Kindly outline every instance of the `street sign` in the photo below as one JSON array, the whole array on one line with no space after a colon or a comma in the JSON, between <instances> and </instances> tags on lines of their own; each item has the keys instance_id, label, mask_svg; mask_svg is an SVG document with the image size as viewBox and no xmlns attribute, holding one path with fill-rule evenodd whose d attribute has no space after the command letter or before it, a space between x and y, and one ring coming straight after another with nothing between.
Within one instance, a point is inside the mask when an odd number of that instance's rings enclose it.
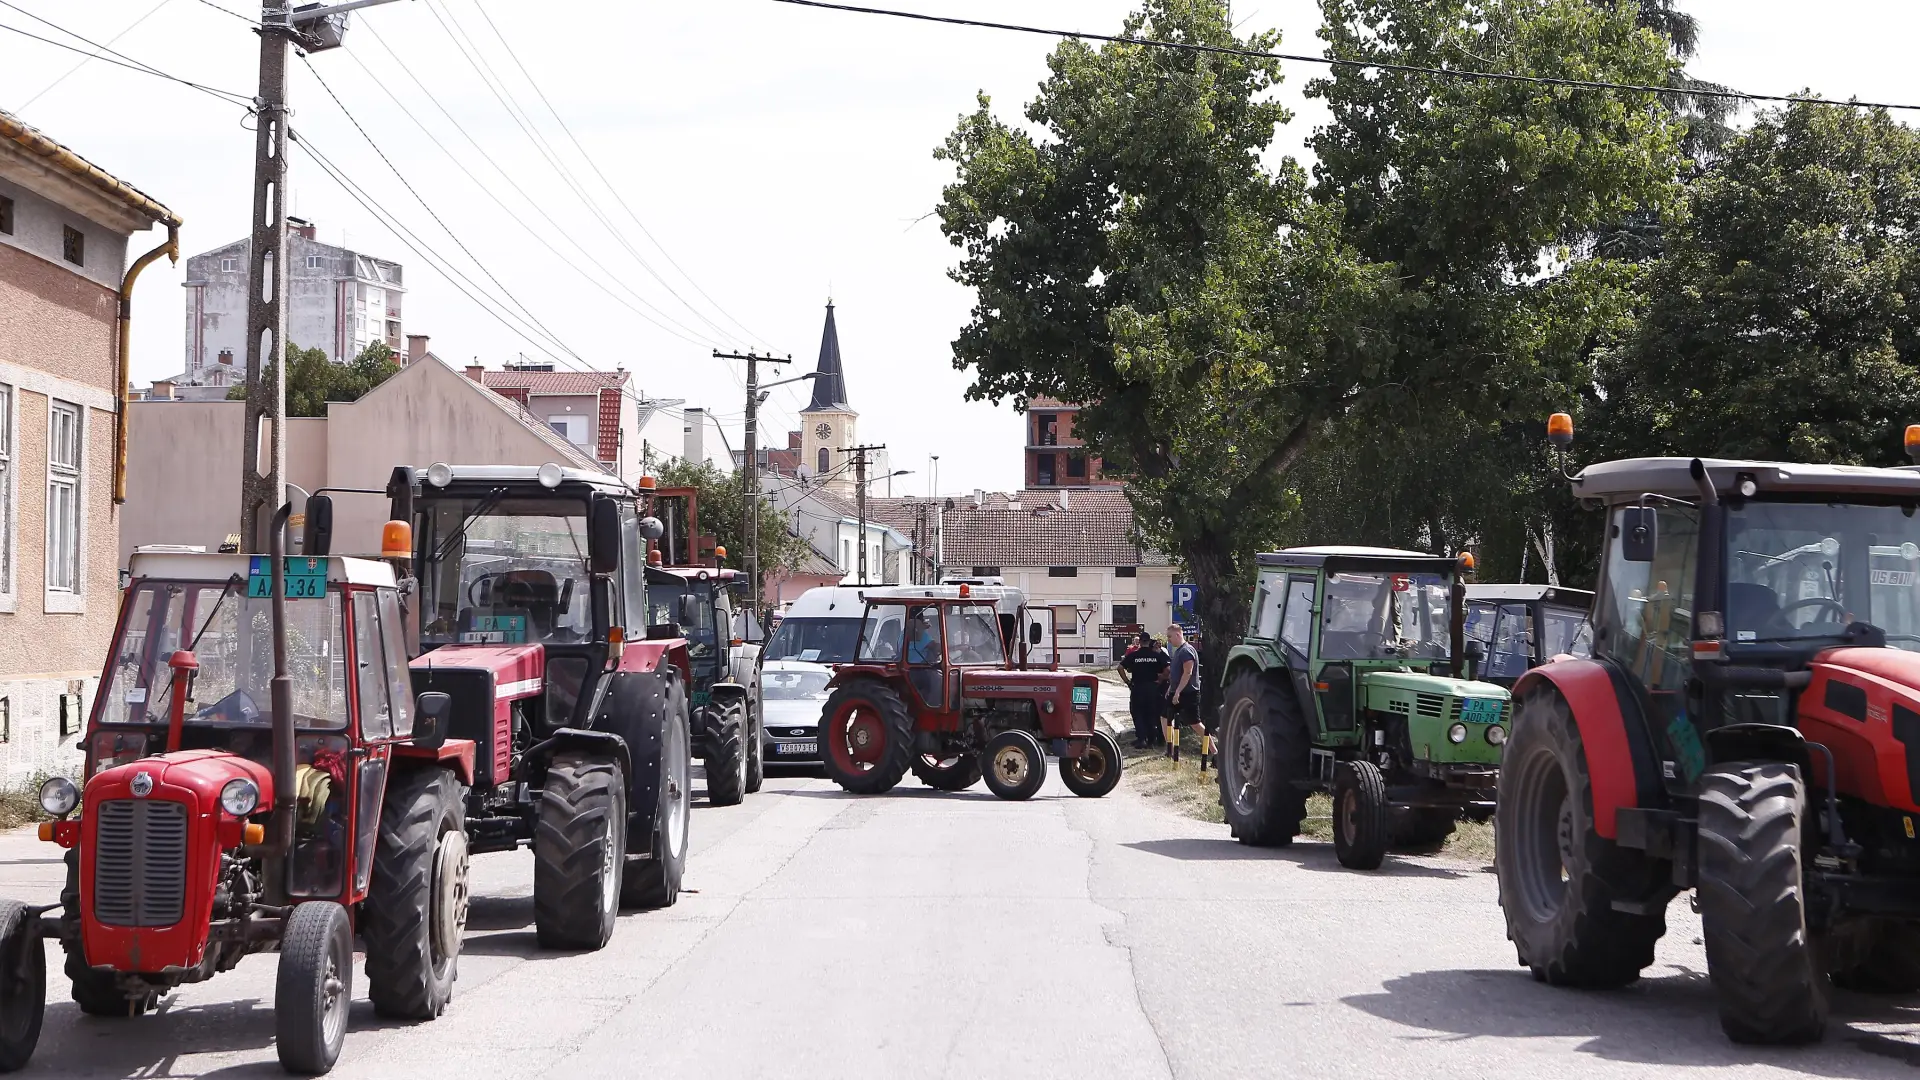
<instances>
[{"instance_id":1,"label":"street sign","mask_svg":"<svg viewBox=\"0 0 1920 1080\"><path fill-rule=\"evenodd\" d=\"M1144 628L1142 624L1136 623L1128 623L1126 624L1098 624L1098 636L1104 638L1130 638L1142 632Z\"/></svg>"},{"instance_id":2,"label":"street sign","mask_svg":"<svg viewBox=\"0 0 1920 1080\"><path fill-rule=\"evenodd\" d=\"M1185 627L1197 626L1197 586L1189 583L1174 583L1172 589L1173 621Z\"/></svg>"}]
</instances>

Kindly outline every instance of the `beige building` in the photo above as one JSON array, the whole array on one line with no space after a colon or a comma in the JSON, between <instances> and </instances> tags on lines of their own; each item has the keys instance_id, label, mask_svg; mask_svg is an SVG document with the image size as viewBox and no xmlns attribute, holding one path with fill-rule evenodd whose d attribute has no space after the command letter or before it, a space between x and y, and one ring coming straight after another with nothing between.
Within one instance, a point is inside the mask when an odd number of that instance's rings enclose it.
<instances>
[{"instance_id":1,"label":"beige building","mask_svg":"<svg viewBox=\"0 0 1920 1080\"><path fill-rule=\"evenodd\" d=\"M121 303L141 267L164 253L177 254L178 219L170 210L6 113L0 111L0 785L22 787L38 774L78 770L77 740L92 704L117 610L118 584L115 432L123 384ZM168 229L167 241L127 269L129 237L157 226Z\"/></svg>"},{"instance_id":2,"label":"beige building","mask_svg":"<svg viewBox=\"0 0 1920 1080\"><path fill-rule=\"evenodd\" d=\"M571 468L600 471L602 466L525 409L430 356L408 366L358 401L330 403L325 418L294 418L288 422L287 477L293 502L321 487L383 489L395 465L427 466L433 463L537 465L552 461ZM129 405L130 493L120 534L119 565L124 565L134 547L152 544L200 545L214 551L238 526L244 402L149 399ZM335 496L335 551L345 553L376 550L389 507L384 496L345 494Z\"/></svg>"}]
</instances>

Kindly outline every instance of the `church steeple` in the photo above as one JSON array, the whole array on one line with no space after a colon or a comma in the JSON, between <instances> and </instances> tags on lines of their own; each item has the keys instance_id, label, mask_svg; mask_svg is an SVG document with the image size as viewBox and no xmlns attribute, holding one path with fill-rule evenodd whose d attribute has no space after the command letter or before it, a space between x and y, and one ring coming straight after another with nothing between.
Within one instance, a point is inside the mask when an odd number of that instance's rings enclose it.
<instances>
[{"instance_id":1,"label":"church steeple","mask_svg":"<svg viewBox=\"0 0 1920 1080\"><path fill-rule=\"evenodd\" d=\"M805 412L824 411L851 412L847 397L833 304L830 298L827 304L825 322L817 367L818 377L812 380L812 399Z\"/></svg>"}]
</instances>

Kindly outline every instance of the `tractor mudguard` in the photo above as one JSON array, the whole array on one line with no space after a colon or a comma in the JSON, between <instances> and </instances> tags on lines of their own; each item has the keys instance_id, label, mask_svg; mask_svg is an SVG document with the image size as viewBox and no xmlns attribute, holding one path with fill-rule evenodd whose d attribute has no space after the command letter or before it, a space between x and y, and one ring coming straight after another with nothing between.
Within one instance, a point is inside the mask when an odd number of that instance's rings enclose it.
<instances>
[{"instance_id":1,"label":"tractor mudguard","mask_svg":"<svg viewBox=\"0 0 1920 1080\"><path fill-rule=\"evenodd\" d=\"M623 766L628 781L629 851L639 854L634 845L650 843L654 830L654 816L659 804L658 792L664 737L664 724L670 715L666 703L674 688L678 688L684 701L684 684L678 667L663 655L659 670L615 672L611 677L593 718L594 734L617 739L623 747Z\"/></svg>"},{"instance_id":2,"label":"tractor mudguard","mask_svg":"<svg viewBox=\"0 0 1920 1080\"><path fill-rule=\"evenodd\" d=\"M1790 726L1758 723L1743 723L1723 726L1706 732L1704 737L1710 765L1739 761L1776 761L1794 763L1801 769L1803 780L1810 786L1824 786L1826 782L1825 761L1820 762L1818 773L1813 772L1812 756L1806 739L1800 731Z\"/></svg>"},{"instance_id":3,"label":"tractor mudguard","mask_svg":"<svg viewBox=\"0 0 1920 1080\"><path fill-rule=\"evenodd\" d=\"M474 781L477 748L474 741L462 739L450 739L438 747L423 747L410 742L397 743L392 746L392 757L398 762L438 765L452 769L462 784L471 787Z\"/></svg>"},{"instance_id":4,"label":"tractor mudguard","mask_svg":"<svg viewBox=\"0 0 1920 1080\"><path fill-rule=\"evenodd\" d=\"M1654 741L1624 675L1604 661L1576 659L1555 662L1532 669L1517 681L1512 695L1517 702L1543 683L1551 685L1567 703L1578 728L1590 775L1595 832L1609 840L1618 839L1617 812L1623 809L1662 807L1666 802Z\"/></svg>"},{"instance_id":5,"label":"tractor mudguard","mask_svg":"<svg viewBox=\"0 0 1920 1080\"><path fill-rule=\"evenodd\" d=\"M617 735L603 731L573 728L560 728L547 738L529 747L523 756L523 769L529 783L536 787L544 784L547 770L553 758L562 751L575 750L612 756L617 759L624 773L631 776L631 758L629 746Z\"/></svg>"}]
</instances>

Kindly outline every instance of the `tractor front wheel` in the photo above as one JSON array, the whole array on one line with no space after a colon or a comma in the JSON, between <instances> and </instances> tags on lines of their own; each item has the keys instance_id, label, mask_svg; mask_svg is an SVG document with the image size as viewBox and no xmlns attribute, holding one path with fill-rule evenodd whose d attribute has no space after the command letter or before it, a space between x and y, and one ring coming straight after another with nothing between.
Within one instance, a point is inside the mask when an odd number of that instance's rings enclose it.
<instances>
[{"instance_id":1,"label":"tractor front wheel","mask_svg":"<svg viewBox=\"0 0 1920 1080\"><path fill-rule=\"evenodd\" d=\"M1059 758L1058 767L1062 782L1078 797L1099 798L1112 791L1119 782L1122 770L1122 758L1117 741L1105 731L1096 731L1088 741L1086 749L1079 758Z\"/></svg>"},{"instance_id":2,"label":"tractor front wheel","mask_svg":"<svg viewBox=\"0 0 1920 1080\"><path fill-rule=\"evenodd\" d=\"M655 909L676 904L683 880L690 833L691 809L691 738L674 695L679 693L677 686L669 692L669 710L663 726L663 742L649 855L626 855L620 901L625 907Z\"/></svg>"},{"instance_id":3,"label":"tractor front wheel","mask_svg":"<svg viewBox=\"0 0 1920 1080\"><path fill-rule=\"evenodd\" d=\"M536 933L539 943L546 948L598 950L610 939L619 908L620 880L626 846L626 786L617 760L601 755L575 751L558 754L549 766L539 802L534 851L535 860L534 889Z\"/></svg>"},{"instance_id":4,"label":"tractor front wheel","mask_svg":"<svg viewBox=\"0 0 1920 1080\"><path fill-rule=\"evenodd\" d=\"M361 931L366 943L365 975L375 1012L385 1017L430 1021L441 1014L453 995L459 949L467 918L469 898L467 843L464 828L464 786L446 769L433 768L404 771L387 784L369 887L362 914Z\"/></svg>"},{"instance_id":5,"label":"tractor front wheel","mask_svg":"<svg viewBox=\"0 0 1920 1080\"><path fill-rule=\"evenodd\" d=\"M938 758L931 755L916 755L911 764L912 773L925 785L936 790L948 792L964 791L982 779L982 767L978 756L971 754L962 754L948 758Z\"/></svg>"},{"instance_id":6,"label":"tractor front wheel","mask_svg":"<svg viewBox=\"0 0 1920 1080\"><path fill-rule=\"evenodd\" d=\"M1341 864L1349 869L1374 870L1382 864L1387 844L1387 807L1384 780L1376 766L1370 761L1354 760L1340 763L1337 771L1332 797L1336 856Z\"/></svg>"},{"instance_id":7,"label":"tractor front wheel","mask_svg":"<svg viewBox=\"0 0 1920 1080\"><path fill-rule=\"evenodd\" d=\"M1797 766L1785 763L1735 762L1720 765L1701 776L1698 800L1698 892L1709 975L1716 992L1723 1031L1735 1042L1770 1044L1808 1043L1822 1038L1828 1014L1828 978L1816 939L1808 928L1802 850L1807 795Z\"/></svg>"},{"instance_id":8,"label":"tractor front wheel","mask_svg":"<svg viewBox=\"0 0 1920 1080\"><path fill-rule=\"evenodd\" d=\"M1023 801L1029 799L1040 790L1045 778L1045 758L1038 741L1026 730L1010 729L1001 732L988 741L985 750L984 780L995 796L1012 801Z\"/></svg>"},{"instance_id":9,"label":"tractor front wheel","mask_svg":"<svg viewBox=\"0 0 1920 1080\"><path fill-rule=\"evenodd\" d=\"M715 752L703 759L710 805L729 806L739 804L749 790L750 772L748 737L750 733L745 704L739 700L715 701L709 707L717 715L716 728L711 737Z\"/></svg>"},{"instance_id":10,"label":"tractor front wheel","mask_svg":"<svg viewBox=\"0 0 1920 1080\"><path fill-rule=\"evenodd\" d=\"M829 778L850 793L866 795L885 793L898 784L911 766L913 722L904 700L894 688L876 680L866 679L845 684L834 691L823 708L824 721L820 733L823 745L822 761Z\"/></svg>"},{"instance_id":11,"label":"tractor front wheel","mask_svg":"<svg viewBox=\"0 0 1920 1080\"><path fill-rule=\"evenodd\" d=\"M23 1068L32 1057L42 1028L46 994L45 952L41 936L24 904L12 900L0 901L0 1072L12 1072Z\"/></svg>"},{"instance_id":12,"label":"tractor front wheel","mask_svg":"<svg viewBox=\"0 0 1920 1080\"><path fill-rule=\"evenodd\" d=\"M343 1045L352 993L352 931L345 909L333 901L308 901L297 905L288 919L281 943L275 998L276 1049L282 1068L297 1075L319 1075L331 1070Z\"/></svg>"},{"instance_id":13,"label":"tractor front wheel","mask_svg":"<svg viewBox=\"0 0 1920 1080\"><path fill-rule=\"evenodd\" d=\"M1235 840L1254 846L1287 846L1299 832L1305 815L1307 791L1301 784L1308 776L1310 740L1296 698L1284 674L1246 670L1235 676L1227 687L1222 709L1224 723L1220 740L1218 778L1223 813Z\"/></svg>"}]
</instances>

